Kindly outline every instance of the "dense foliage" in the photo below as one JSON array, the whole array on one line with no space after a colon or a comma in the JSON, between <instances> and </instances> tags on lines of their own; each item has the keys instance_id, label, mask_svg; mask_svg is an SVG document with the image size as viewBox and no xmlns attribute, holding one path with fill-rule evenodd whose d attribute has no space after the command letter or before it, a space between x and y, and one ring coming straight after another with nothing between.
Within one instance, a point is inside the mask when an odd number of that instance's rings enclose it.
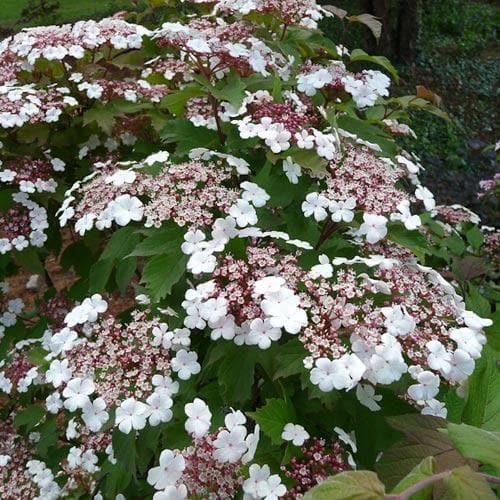
<instances>
[{"instance_id":1,"label":"dense foliage","mask_svg":"<svg viewBox=\"0 0 500 500\"><path fill-rule=\"evenodd\" d=\"M332 43L316 26L325 16L338 21L346 15L334 7L322 8L312 0L200 0L188 2L151 2L151 9L126 22L123 15L96 21L26 29L0 42L1 259L2 281L0 360L0 493L2 498L269 498L394 498L431 498L433 485L451 498L493 498L500 468L500 379L495 361L499 345L491 308L500 296L495 281L500 233L482 225L477 215L458 205L440 206L419 179L420 159L399 147L396 137L412 135L407 113L416 108L447 120L433 93L422 88L417 96L389 97L389 87L398 75L388 59ZM377 34L378 24L371 16L354 16L348 21L361 23ZM483 189L496 190L493 179ZM150 22L164 15L161 25Z\"/></svg>"}]
</instances>

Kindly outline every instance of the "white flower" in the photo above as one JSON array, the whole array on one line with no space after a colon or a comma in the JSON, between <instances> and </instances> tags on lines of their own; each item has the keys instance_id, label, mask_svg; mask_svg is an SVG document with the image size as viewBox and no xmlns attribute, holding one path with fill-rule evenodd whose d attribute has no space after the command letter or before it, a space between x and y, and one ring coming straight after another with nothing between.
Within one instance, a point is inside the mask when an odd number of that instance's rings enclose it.
<instances>
[{"instance_id":1,"label":"white flower","mask_svg":"<svg viewBox=\"0 0 500 500\"><path fill-rule=\"evenodd\" d=\"M287 157L283 162L283 170L290 183L297 184L299 178L302 174L302 170L300 164L294 163L291 157ZM311 146L312 148L312 141Z\"/></svg>"},{"instance_id":2,"label":"white flower","mask_svg":"<svg viewBox=\"0 0 500 500\"><path fill-rule=\"evenodd\" d=\"M65 399L64 403L64 407L70 411L74 411L78 408L82 408L89 399L88 397L94 392L95 388L93 381L87 378L83 379L78 377L69 381L62 394Z\"/></svg>"},{"instance_id":3,"label":"white flower","mask_svg":"<svg viewBox=\"0 0 500 500\"><path fill-rule=\"evenodd\" d=\"M210 428L212 415L208 406L204 401L199 398L195 398L192 403L185 404L184 410L188 418L185 423L185 428L188 433L193 435L198 438L205 436Z\"/></svg>"},{"instance_id":4,"label":"white flower","mask_svg":"<svg viewBox=\"0 0 500 500\"><path fill-rule=\"evenodd\" d=\"M106 184L111 184L115 186L119 187L125 184L131 184L135 181L136 177L136 172L132 170L118 170L109 176L105 180Z\"/></svg>"},{"instance_id":5,"label":"white flower","mask_svg":"<svg viewBox=\"0 0 500 500\"><path fill-rule=\"evenodd\" d=\"M348 433L339 427L334 427L334 432L338 435L340 440L349 446L355 454L357 451L357 446L354 431Z\"/></svg>"},{"instance_id":6,"label":"white flower","mask_svg":"<svg viewBox=\"0 0 500 500\"><path fill-rule=\"evenodd\" d=\"M63 407L63 403L61 399L60 394L56 392L47 397L45 401L45 405L47 409L47 411L53 414L57 414L62 407Z\"/></svg>"},{"instance_id":7,"label":"white flower","mask_svg":"<svg viewBox=\"0 0 500 500\"><path fill-rule=\"evenodd\" d=\"M174 357L171 362L172 370L177 373L181 380L185 380L189 379L192 375L200 373L201 367L197 360L197 356L196 352L189 352L183 349L176 353L175 359Z\"/></svg>"},{"instance_id":8,"label":"white flower","mask_svg":"<svg viewBox=\"0 0 500 500\"><path fill-rule=\"evenodd\" d=\"M258 345L259 348L264 350L269 348L272 342L280 339L281 337L281 329L272 326L270 320L268 319L263 320L259 318L253 319L250 324L250 330L248 338L251 344Z\"/></svg>"},{"instance_id":9,"label":"white flower","mask_svg":"<svg viewBox=\"0 0 500 500\"><path fill-rule=\"evenodd\" d=\"M417 375L416 379L418 383L410 386L407 391L408 395L417 402L430 400L435 397L439 391L440 379L438 375L436 375L429 371L422 371Z\"/></svg>"},{"instance_id":10,"label":"white flower","mask_svg":"<svg viewBox=\"0 0 500 500\"><path fill-rule=\"evenodd\" d=\"M107 421L109 417L108 413L106 411L106 403L103 398L99 397L92 402L88 399L82 407L82 418L88 429L94 432L98 432Z\"/></svg>"},{"instance_id":11,"label":"white flower","mask_svg":"<svg viewBox=\"0 0 500 500\"><path fill-rule=\"evenodd\" d=\"M242 182L240 186L244 191L241 198L253 204L255 208L263 207L270 198L270 197L265 190L261 188L256 184L251 182L246 181Z\"/></svg>"},{"instance_id":12,"label":"white flower","mask_svg":"<svg viewBox=\"0 0 500 500\"><path fill-rule=\"evenodd\" d=\"M211 250L203 250L199 251L195 251L191 256L188 261L187 265L187 269L194 274L209 273L213 272L216 266L217 261Z\"/></svg>"},{"instance_id":13,"label":"white flower","mask_svg":"<svg viewBox=\"0 0 500 500\"><path fill-rule=\"evenodd\" d=\"M170 155L167 151L160 151L158 152L148 156L143 162L145 164L149 166L151 166L155 164L156 163L166 163Z\"/></svg>"},{"instance_id":14,"label":"white flower","mask_svg":"<svg viewBox=\"0 0 500 500\"><path fill-rule=\"evenodd\" d=\"M350 389L357 384L366 370L366 367L356 354L344 354L341 358L334 360L330 360L327 358L320 358L316 360L315 367L311 371L310 377L311 381L314 385L318 385L320 390L324 392L328 392L334 389L340 390L343 389Z\"/></svg>"},{"instance_id":15,"label":"white flower","mask_svg":"<svg viewBox=\"0 0 500 500\"><path fill-rule=\"evenodd\" d=\"M239 199L236 203L231 206L229 210L229 215L235 219L238 226L241 227L245 227L248 225L252 225L256 224L258 220L257 215L254 208L248 201L243 199Z\"/></svg>"},{"instance_id":16,"label":"white flower","mask_svg":"<svg viewBox=\"0 0 500 500\"><path fill-rule=\"evenodd\" d=\"M199 38L194 38L196 39L189 40L186 45L189 48L196 52L203 53L211 53L211 49L206 40Z\"/></svg>"},{"instance_id":17,"label":"white flower","mask_svg":"<svg viewBox=\"0 0 500 500\"><path fill-rule=\"evenodd\" d=\"M202 231L198 230L192 231L194 230L190 230L185 233L184 238L184 243L181 244L181 249L184 254L189 255L193 254L196 251L200 249L200 243L205 240L206 236Z\"/></svg>"},{"instance_id":18,"label":"white flower","mask_svg":"<svg viewBox=\"0 0 500 500\"><path fill-rule=\"evenodd\" d=\"M336 202L334 201L330 202L329 209L332 214L331 217L332 221L336 222L340 222L342 221L346 222L350 222L354 219L354 214L353 210L356 206L356 200L351 197L343 201Z\"/></svg>"},{"instance_id":19,"label":"white flower","mask_svg":"<svg viewBox=\"0 0 500 500\"><path fill-rule=\"evenodd\" d=\"M421 411L421 415L428 415L442 418L446 420L447 414L447 410L445 404L435 399L430 399L432 400L426 401L426 405Z\"/></svg>"},{"instance_id":20,"label":"white flower","mask_svg":"<svg viewBox=\"0 0 500 500\"><path fill-rule=\"evenodd\" d=\"M389 384L399 379L403 373L407 372L407 366L401 354L401 346L396 338L387 333L381 336L382 343L375 347L375 353L369 358L369 365L371 372L370 380L374 383Z\"/></svg>"},{"instance_id":21,"label":"white flower","mask_svg":"<svg viewBox=\"0 0 500 500\"><path fill-rule=\"evenodd\" d=\"M225 317L227 313L227 300L222 297L208 299L207 301L200 304L199 309L200 316L207 321L210 326L217 324L217 322Z\"/></svg>"},{"instance_id":22,"label":"white flower","mask_svg":"<svg viewBox=\"0 0 500 500\"><path fill-rule=\"evenodd\" d=\"M397 207L399 213L395 213L391 214L391 220L400 220L408 230L414 230L421 225L421 218L417 215L411 215L410 208L410 204L409 200L402 200Z\"/></svg>"},{"instance_id":23,"label":"white flower","mask_svg":"<svg viewBox=\"0 0 500 500\"><path fill-rule=\"evenodd\" d=\"M330 278L333 276L333 267L330 263L329 257L323 254L319 256L319 260L320 264L314 265L311 269L310 274L313 279L315 279L319 277Z\"/></svg>"},{"instance_id":24,"label":"white flower","mask_svg":"<svg viewBox=\"0 0 500 500\"><path fill-rule=\"evenodd\" d=\"M96 322L99 313L104 313L107 309L107 304L100 294L94 294L91 298L86 298L80 305L73 308L65 317L64 321L68 327L72 327L78 324L83 324L87 322Z\"/></svg>"},{"instance_id":25,"label":"white flower","mask_svg":"<svg viewBox=\"0 0 500 500\"><path fill-rule=\"evenodd\" d=\"M49 369L46 371L45 376L47 382L52 383L54 387L59 387L61 384L70 380L72 375L72 371L69 367L69 362L66 358L62 362L58 360L53 360L50 365Z\"/></svg>"},{"instance_id":26,"label":"white flower","mask_svg":"<svg viewBox=\"0 0 500 500\"><path fill-rule=\"evenodd\" d=\"M386 217L379 215L364 213L363 216L363 222L358 230L358 234L362 235L366 235L366 239L368 243L372 244L376 243L381 240L386 236L387 232L387 228L386 226L388 221Z\"/></svg>"},{"instance_id":27,"label":"white flower","mask_svg":"<svg viewBox=\"0 0 500 500\"><path fill-rule=\"evenodd\" d=\"M299 74L297 78L297 88L300 92L304 92L308 96L313 96L316 94L317 90L331 83L333 78L330 72L327 69L323 68L308 74Z\"/></svg>"},{"instance_id":28,"label":"white flower","mask_svg":"<svg viewBox=\"0 0 500 500\"><path fill-rule=\"evenodd\" d=\"M300 303L299 297L295 295L293 291L285 287L281 287L277 292L267 294L266 298L262 301L261 306L262 311L269 317L271 326L278 328L284 328L289 334L297 334L301 328L307 325L307 316L305 311L299 307Z\"/></svg>"},{"instance_id":29,"label":"white flower","mask_svg":"<svg viewBox=\"0 0 500 500\"><path fill-rule=\"evenodd\" d=\"M128 434L132 429L136 430L140 430L144 428L146 424L146 420L150 411L148 405L138 401L133 398L129 398L121 402L120 406L116 407L115 424L121 432Z\"/></svg>"},{"instance_id":30,"label":"white flower","mask_svg":"<svg viewBox=\"0 0 500 500\"><path fill-rule=\"evenodd\" d=\"M448 375L451 369L451 363L452 357L451 355L440 342L436 340L432 340L427 343L426 346L430 353L427 358L427 363L431 369L440 371L444 375Z\"/></svg>"},{"instance_id":31,"label":"white flower","mask_svg":"<svg viewBox=\"0 0 500 500\"><path fill-rule=\"evenodd\" d=\"M168 485L164 490L156 492L153 496L153 500L182 500L187 499L187 494L188 494L186 486L182 484L178 486Z\"/></svg>"},{"instance_id":32,"label":"white flower","mask_svg":"<svg viewBox=\"0 0 500 500\"><path fill-rule=\"evenodd\" d=\"M157 390L147 398L146 402L149 406L149 421L150 425L155 426L162 422L169 422L172 418L173 415L170 409L174 403L166 391L161 390Z\"/></svg>"},{"instance_id":33,"label":"white flower","mask_svg":"<svg viewBox=\"0 0 500 500\"><path fill-rule=\"evenodd\" d=\"M388 333L395 336L405 337L414 331L416 327L415 320L399 304L391 307L382 307L381 311L385 318L384 325L386 328Z\"/></svg>"},{"instance_id":34,"label":"white flower","mask_svg":"<svg viewBox=\"0 0 500 500\"><path fill-rule=\"evenodd\" d=\"M219 321L214 325L210 335L212 340L217 340L222 337L226 340L230 340L234 338L236 333L236 326L233 315L227 315Z\"/></svg>"},{"instance_id":35,"label":"white flower","mask_svg":"<svg viewBox=\"0 0 500 500\"><path fill-rule=\"evenodd\" d=\"M462 328L451 329L449 333L450 338L454 340L457 344L458 348L463 350L469 354L474 359L478 359L480 358L483 346L486 342L486 337L482 334L470 328L466 327Z\"/></svg>"},{"instance_id":36,"label":"white flower","mask_svg":"<svg viewBox=\"0 0 500 500\"><path fill-rule=\"evenodd\" d=\"M75 224L75 231L81 236L83 236L88 230L92 229L96 215L92 213L88 214L86 214L81 217Z\"/></svg>"},{"instance_id":37,"label":"white flower","mask_svg":"<svg viewBox=\"0 0 500 500\"><path fill-rule=\"evenodd\" d=\"M1 455L0 456L0 467L5 467L11 459L12 458L8 455L3 454Z\"/></svg>"},{"instance_id":38,"label":"white flower","mask_svg":"<svg viewBox=\"0 0 500 500\"><path fill-rule=\"evenodd\" d=\"M285 280L281 277L277 276L268 276L257 280L254 284L254 292L253 296L257 297L261 295L266 295L270 293L275 293L279 291L285 284Z\"/></svg>"},{"instance_id":39,"label":"white flower","mask_svg":"<svg viewBox=\"0 0 500 500\"><path fill-rule=\"evenodd\" d=\"M234 218L229 216L225 218L217 218L212 226L212 238L217 241L222 241L226 242L233 238L238 234L238 230L236 228L236 222Z\"/></svg>"},{"instance_id":40,"label":"white flower","mask_svg":"<svg viewBox=\"0 0 500 500\"><path fill-rule=\"evenodd\" d=\"M433 210L436 206L433 194L426 188L422 186L418 186L415 191L415 197L423 202L426 210L429 211Z\"/></svg>"},{"instance_id":41,"label":"white flower","mask_svg":"<svg viewBox=\"0 0 500 500\"><path fill-rule=\"evenodd\" d=\"M304 443L310 436L304 428L303 426L296 424L291 423L287 423L285 426L281 435L282 439L286 441L292 441L294 446L302 446Z\"/></svg>"},{"instance_id":42,"label":"white flower","mask_svg":"<svg viewBox=\"0 0 500 500\"><path fill-rule=\"evenodd\" d=\"M148 471L147 480L148 483L158 490L164 489L169 486L175 486L176 482L180 479L185 468L185 461L183 456L178 452L167 449L161 452L159 459L159 466L153 468Z\"/></svg>"},{"instance_id":43,"label":"white flower","mask_svg":"<svg viewBox=\"0 0 500 500\"><path fill-rule=\"evenodd\" d=\"M461 382L471 375L474 370L475 363L471 356L465 351L461 349L456 349L453 353L451 359L451 367L449 375L448 374L449 379L457 382Z\"/></svg>"},{"instance_id":44,"label":"white flower","mask_svg":"<svg viewBox=\"0 0 500 500\"><path fill-rule=\"evenodd\" d=\"M246 435L246 429L242 426L236 426L230 431L224 429L219 432L213 444L214 444L215 450L213 454L216 460L223 463L225 462L234 463L241 459L243 455L247 450L247 446L245 441Z\"/></svg>"},{"instance_id":45,"label":"white flower","mask_svg":"<svg viewBox=\"0 0 500 500\"><path fill-rule=\"evenodd\" d=\"M305 129L300 132L295 133L295 138L297 142L297 146L301 149L311 149L313 148L315 144L314 135L309 134L309 132Z\"/></svg>"},{"instance_id":46,"label":"white flower","mask_svg":"<svg viewBox=\"0 0 500 500\"><path fill-rule=\"evenodd\" d=\"M136 196L132 197L128 194L124 194L119 196L114 200L109 203L108 207L113 218L118 225L123 226L127 225L131 221L139 221L143 218L144 210L143 203Z\"/></svg>"},{"instance_id":47,"label":"white flower","mask_svg":"<svg viewBox=\"0 0 500 500\"><path fill-rule=\"evenodd\" d=\"M492 325L493 321L488 318L482 318L478 316L478 315L471 311L465 311L462 313L462 317L467 327L468 327L474 330L479 331L483 329Z\"/></svg>"},{"instance_id":48,"label":"white flower","mask_svg":"<svg viewBox=\"0 0 500 500\"><path fill-rule=\"evenodd\" d=\"M356 387L356 397L360 403L368 408L372 411L377 411L381 409L380 405L376 402L382 400L382 395L376 395L375 390L371 385L367 384L358 384Z\"/></svg>"},{"instance_id":49,"label":"white flower","mask_svg":"<svg viewBox=\"0 0 500 500\"><path fill-rule=\"evenodd\" d=\"M249 469L249 478L244 481L243 486L243 490L245 494L244 498L255 499L264 499L274 500L286 494L286 487L281 482L279 475L271 475L269 466L265 464L261 466L257 464L252 464Z\"/></svg>"},{"instance_id":50,"label":"white flower","mask_svg":"<svg viewBox=\"0 0 500 500\"><path fill-rule=\"evenodd\" d=\"M315 220L319 222L327 218L327 213L326 209L330 204L329 200L318 193L314 192L308 194L302 204L302 210L305 217L309 217L313 215Z\"/></svg>"},{"instance_id":51,"label":"white flower","mask_svg":"<svg viewBox=\"0 0 500 500\"><path fill-rule=\"evenodd\" d=\"M173 381L169 376L165 376L157 374L152 376L152 386L156 387L155 392L160 390L171 396L178 393L179 388L179 384L177 381Z\"/></svg>"}]
</instances>

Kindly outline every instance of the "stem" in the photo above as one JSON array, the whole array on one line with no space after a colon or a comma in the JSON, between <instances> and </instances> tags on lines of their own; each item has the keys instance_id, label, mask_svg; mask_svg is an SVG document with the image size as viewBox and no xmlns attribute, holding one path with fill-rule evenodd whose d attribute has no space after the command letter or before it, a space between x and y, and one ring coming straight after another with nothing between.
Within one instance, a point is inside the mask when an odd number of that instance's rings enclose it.
<instances>
[{"instance_id":1,"label":"stem","mask_svg":"<svg viewBox=\"0 0 500 500\"><path fill-rule=\"evenodd\" d=\"M431 485L444 479L454 471L448 470L437 474L433 475L418 482L413 485L399 494L387 495L384 496L385 500L409 500L412 496ZM475 473L478 475L484 480L488 482L500 485L500 478L492 475L481 473Z\"/></svg>"},{"instance_id":2,"label":"stem","mask_svg":"<svg viewBox=\"0 0 500 500\"><path fill-rule=\"evenodd\" d=\"M500 477L495 476L488 474L480 473L476 473L479 475L486 481L495 484L500 485Z\"/></svg>"},{"instance_id":3,"label":"stem","mask_svg":"<svg viewBox=\"0 0 500 500\"><path fill-rule=\"evenodd\" d=\"M280 41L282 41L284 38L285 37L288 26L287 24L284 24L282 32L280 37Z\"/></svg>"},{"instance_id":4,"label":"stem","mask_svg":"<svg viewBox=\"0 0 500 500\"><path fill-rule=\"evenodd\" d=\"M224 134L222 130L222 125L218 111L218 101L213 95L209 94L208 98L212 108L216 123L217 128L217 132L221 145L224 146L225 144L225 138Z\"/></svg>"},{"instance_id":5,"label":"stem","mask_svg":"<svg viewBox=\"0 0 500 500\"><path fill-rule=\"evenodd\" d=\"M313 249L318 250L323 243L339 228L339 225L335 223L330 220L329 219L325 225L324 225L317 243Z\"/></svg>"}]
</instances>

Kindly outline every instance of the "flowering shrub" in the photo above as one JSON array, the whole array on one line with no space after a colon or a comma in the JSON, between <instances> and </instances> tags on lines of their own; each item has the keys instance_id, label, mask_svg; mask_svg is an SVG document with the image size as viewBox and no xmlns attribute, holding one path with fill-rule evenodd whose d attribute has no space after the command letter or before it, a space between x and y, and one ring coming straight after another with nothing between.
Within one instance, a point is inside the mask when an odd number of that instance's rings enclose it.
<instances>
[{"instance_id":1,"label":"flowering shrub","mask_svg":"<svg viewBox=\"0 0 500 500\"><path fill-rule=\"evenodd\" d=\"M356 468L389 467L394 434L384 416L400 431L402 413L418 427L445 428L461 474L470 474L488 496L487 476L470 472L462 455L497 468L499 459L471 452L450 421L476 425L477 440L498 424L498 394L492 394L499 381L491 348L484 347L492 325L490 303L498 299L494 267L499 233L481 226L477 216L461 206L437 206L432 193L419 182L419 159L398 147L395 136L413 134L406 122L408 109L415 107L446 117L442 110L420 96L389 97L389 87L398 74L387 59L338 46L323 36L317 25L325 17L343 17L341 9L319 7L313 0L169 1L164 24L142 26L117 18L27 29L1 42L0 139L2 193L0 197L0 263L3 275L0 324L0 389L1 393L0 490L2 498L230 498L263 499L314 497L314 485L328 489L333 473L361 485ZM403 467L385 484L392 487L410 471ZM427 448L413 456L422 459L438 452ZM427 475L434 477L434 464L426 461ZM370 487L381 488L371 475Z\"/></svg>"}]
</instances>

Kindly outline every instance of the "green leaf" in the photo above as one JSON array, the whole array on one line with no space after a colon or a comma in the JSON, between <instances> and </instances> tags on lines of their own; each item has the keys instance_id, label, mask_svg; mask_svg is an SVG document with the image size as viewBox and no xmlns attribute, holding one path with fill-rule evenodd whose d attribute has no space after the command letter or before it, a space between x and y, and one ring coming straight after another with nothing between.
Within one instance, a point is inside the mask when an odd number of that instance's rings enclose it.
<instances>
[{"instance_id":1,"label":"green leaf","mask_svg":"<svg viewBox=\"0 0 500 500\"><path fill-rule=\"evenodd\" d=\"M452 470L450 474L444 478L443 482L446 489L440 497L443 500L495 500L496 496L491 489L486 481L472 470L469 466L464 466Z\"/></svg>"},{"instance_id":2,"label":"green leaf","mask_svg":"<svg viewBox=\"0 0 500 500\"><path fill-rule=\"evenodd\" d=\"M206 92L201 89L199 85L190 85L183 88L182 90L171 93L164 97L161 102L162 106L166 107L171 113L177 116L183 116L185 112L186 108L186 104L191 98L199 96L206 94Z\"/></svg>"},{"instance_id":3,"label":"green leaf","mask_svg":"<svg viewBox=\"0 0 500 500\"><path fill-rule=\"evenodd\" d=\"M200 144L209 149L216 149L219 144L219 140L216 132L202 127L195 127L189 120L179 118L167 121L163 129L161 130L160 135L164 142L169 143L176 143L176 153L180 155L187 153L192 149L200 147Z\"/></svg>"},{"instance_id":4,"label":"green leaf","mask_svg":"<svg viewBox=\"0 0 500 500\"><path fill-rule=\"evenodd\" d=\"M388 239L389 239L409 249L422 261L425 259L425 254L429 252L429 247L427 241L423 235L416 230L412 231L406 229L403 225L397 224L391 224L388 233Z\"/></svg>"},{"instance_id":5,"label":"green leaf","mask_svg":"<svg viewBox=\"0 0 500 500\"><path fill-rule=\"evenodd\" d=\"M245 96L246 85L239 75L235 72L233 70L227 79L227 83L222 89L218 90L215 89L211 91L215 97L220 100L229 102L232 105L237 108L240 106Z\"/></svg>"},{"instance_id":6,"label":"green leaf","mask_svg":"<svg viewBox=\"0 0 500 500\"><path fill-rule=\"evenodd\" d=\"M477 361L475 370L469 379L469 393L466 405L463 414L463 422L467 424L482 428L488 430L497 431L500 427L500 372L497 366L496 358L489 347L485 346L482 357Z\"/></svg>"},{"instance_id":7,"label":"green leaf","mask_svg":"<svg viewBox=\"0 0 500 500\"><path fill-rule=\"evenodd\" d=\"M281 444L283 441L281 437L284 428L287 423L294 423L295 417L293 407L286 401L282 399L268 399L263 407L256 410L251 416L260 426L263 433L270 437L273 443L277 445Z\"/></svg>"},{"instance_id":8,"label":"green leaf","mask_svg":"<svg viewBox=\"0 0 500 500\"><path fill-rule=\"evenodd\" d=\"M223 391L228 403L243 403L249 400L251 396L251 391L254 381L254 375L255 367L259 353L257 348L244 348L235 346L231 346L231 348L222 359L219 365L217 373L219 381L224 387Z\"/></svg>"},{"instance_id":9,"label":"green leaf","mask_svg":"<svg viewBox=\"0 0 500 500\"><path fill-rule=\"evenodd\" d=\"M438 471L462 465L466 463L465 459L456 451L449 437L438 430L441 428L445 428L447 424L445 420L436 417L424 416L415 414L387 418L390 425L405 434L405 438L385 450L382 457L375 467L377 472L388 488L393 488L424 459L429 456L434 456L436 461L436 467Z\"/></svg>"},{"instance_id":10,"label":"green leaf","mask_svg":"<svg viewBox=\"0 0 500 500\"><path fill-rule=\"evenodd\" d=\"M465 424L456 425L458 424L449 423L447 432L458 451L464 456L468 458L472 458L484 464L488 464L500 468L500 432L494 432L481 429Z\"/></svg>"},{"instance_id":11,"label":"green leaf","mask_svg":"<svg viewBox=\"0 0 500 500\"><path fill-rule=\"evenodd\" d=\"M96 123L106 135L111 135L113 129L116 122L116 118L122 114L115 106L112 102L104 105L96 104L94 106L83 113L83 125L85 126L92 123Z\"/></svg>"},{"instance_id":12,"label":"green leaf","mask_svg":"<svg viewBox=\"0 0 500 500\"><path fill-rule=\"evenodd\" d=\"M274 380L287 377L291 375L302 373L304 370L303 360L306 354L303 344L297 339L293 339L283 345L280 345L277 353L275 370L273 377Z\"/></svg>"},{"instance_id":13,"label":"green leaf","mask_svg":"<svg viewBox=\"0 0 500 500\"><path fill-rule=\"evenodd\" d=\"M36 405L30 405L24 410L18 413L17 414L14 419L14 425L17 427L26 426L27 430L30 430L37 425L40 421L45 415L45 410L42 406Z\"/></svg>"},{"instance_id":14,"label":"green leaf","mask_svg":"<svg viewBox=\"0 0 500 500\"><path fill-rule=\"evenodd\" d=\"M89 293L95 293L102 292L105 288L110 276L114 266L114 258L107 258L99 260L91 267L89 275Z\"/></svg>"},{"instance_id":15,"label":"green leaf","mask_svg":"<svg viewBox=\"0 0 500 500\"><path fill-rule=\"evenodd\" d=\"M470 283L468 289L468 293L466 296L465 301L467 309L471 310L477 314L482 317L489 317L491 313L491 310L489 302L486 298L482 296L478 289L471 284Z\"/></svg>"},{"instance_id":16,"label":"green leaf","mask_svg":"<svg viewBox=\"0 0 500 500\"><path fill-rule=\"evenodd\" d=\"M56 420L55 418L52 418L36 429L40 434L40 438L36 445L38 453L42 456L46 457L49 451L55 444L59 436Z\"/></svg>"},{"instance_id":17,"label":"green leaf","mask_svg":"<svg viewBox=\"0 0 500 500\"><path fill-rule=\"evenodd\" d=\"M115 457L117 461L130 476L135 476L136 469L136 465L135 461L136 457L136 432L132 431L127 434L123 433L119 429L115 429L112 438L112 443Z\"/></svg>"},{"instance_id":18,"label":"green leaf","mask_svg":"<svg viewBox=\"0 0 500 500\"><path fill-rule=\"evenodd\" d=\"M328 478L324 481L313 488L304 496L304 500L382 500L385 495L385 487L374 472L368 471L347 471Z\"/></svg>"},{"instance_id":19,"label":"green leaf","mask_svg":"<svg viewBox=\"0 0 500 500\"><path fill-rule=\"evenodd\" d=\"M136 270L137 266L137 257L128 257L121 260L116 267L116 283L121 293L124 294L126 289Z\"/></svg>"},{"instance_id":20,"label":"green leaf","mask_svg":"<svg viewBox=\"0 0 500 500\"><path fill-rule=\"evenodd\" d=\"M28 271L36 274L45 275L45 269L43 264L36 250L32 248L27 248L20 252L15 252L15 259L18 264Z\"/></svg>"},{"instance_id":21,"label":"green leaf","mask_svg":"<svg viewBox=\"0 0 500 500\"><path fill-rule=\"evenodd\" d=\"M183 236L186 230L174 224L167 224L151 233L152 234L138 244L128 256L153 256L168 252L173 248L180 248L183 241Z\"/></svg>"},{"instance_id":22,"label":"green leaf","mask_svg":"<svg viewBox=\"0 0 500 500\"><path fill-rule=\"evenodd\" d=\"M364 51L360 49L356 49L351 52L351 62L362 61L370 62L381 66L389 72L397 83L399 82L399 77L396 69L386 57L382 56L372 56L368 54ZM359 16L357 16L359 21Z\"/></svg>"},{"instance_id":23,"label":"green leaf","mask_svg":"<svg viewBox=\"0 0 500 500\"><path fill-rule=\"evenodd\" d=\"M362 14L348 17L347 19L352 22L358 22L368 27L378 42L380 38L382 31L382 22L378 20L375 16L367 13Z\"/></svg>"},{"instance_id":24,"label":"green leaf","mask_svg":"<svg viewBox=\"0 0 500 500\"><path fill-rule=\"evenodd\" d=\"M466 236L467 240L474 250L478 250L482 245L484 241L484 237L481 231L478 226L473 226L471 229L466 232Z\"/></svg>"},{"instance_id":25,"label":"green leaf","mask_svg":"<svg viewBox=\"0 0 500 500\"><path fill-rule=\"evenodd\" d=\"M140 236L137 232L136 228L132 226L126 226L115 231L108 242L100 258L101 259L119 259L128 255L136 246L140 240Z\"/></svg>"},{"instance_id":26,"label":"green leaf","mask_svg":"<svg viewBox=\"0 0 500 500\"><path fill-rule=\"evenodd\" d=\"M161 255L157 255L146 261L143 272L142 280L145 284L152 299L155 302L163 298L170 293L172 286L178 282L184 273L188 257L181 252L179 247L170 248L168 252Z\"/></svg>"},{"instance_id":27,"label":"green leaf","mask_svg":"<svg viewBox=\"0 0 500 500\"><path fill-rule=\"evenodd\" d=\"M408 475L403 478L393 490L391 494L401 493L411 486L435 474L435 461L433 457L427 457L414 468L412 470ZM411 496L412 500L428 500L432 499L432 484L428 487Z\"/></svg>"},{"instance_id":28,"label":"green leaf","mask_svg":"<svg viewBox=\"0 0 500 500\"><path fill-rule=\"evenodd\" d=\"M346 114L337 117L337 123L338 127L351 133L371 143L379 145L384 154L394 157L397 153L398 149L392 137L380 128L354 116L349 116Z\"/></svg>"}]
</instances>

